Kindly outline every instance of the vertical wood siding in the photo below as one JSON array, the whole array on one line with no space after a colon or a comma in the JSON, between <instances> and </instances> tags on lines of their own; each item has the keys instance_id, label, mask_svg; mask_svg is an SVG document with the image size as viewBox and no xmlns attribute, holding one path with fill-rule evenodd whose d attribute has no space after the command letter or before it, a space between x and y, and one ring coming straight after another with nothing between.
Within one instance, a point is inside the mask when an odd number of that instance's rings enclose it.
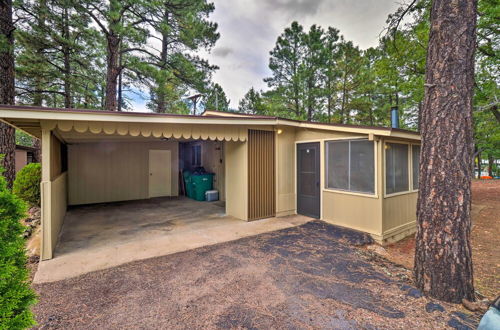
<instances>
[{"instance_id":1,"label":"vertical wood siding","mask_svg":"<svg viewBox=\"0 0 500 330\"><path fill-rule=\"evenodd\" d=\"M249 191L248 195L249 201L249 220L261 219L275 216L275 205L276 201L275 186L275 146L274 131L248 130L248 187Z\"/></svg>"}]
</instances>

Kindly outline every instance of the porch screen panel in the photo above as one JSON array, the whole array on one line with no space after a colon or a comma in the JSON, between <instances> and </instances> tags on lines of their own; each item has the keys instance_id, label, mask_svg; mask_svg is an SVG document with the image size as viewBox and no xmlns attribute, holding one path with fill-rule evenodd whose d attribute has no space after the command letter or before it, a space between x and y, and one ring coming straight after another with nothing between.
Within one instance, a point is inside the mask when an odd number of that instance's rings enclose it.
<instances>
[{"instance_id":1,"label":"porch screen panel","mask_svg":"<svg viewBox=\"0 0 500 330\"><path fill-rule=\"evenodd\" d=\"M248 218L251 220L266 218L275 216L275 143L273 131L249 130L248 133L248 187L249 191L248 196L249 213Z\"/></svg>"}]
</instances>

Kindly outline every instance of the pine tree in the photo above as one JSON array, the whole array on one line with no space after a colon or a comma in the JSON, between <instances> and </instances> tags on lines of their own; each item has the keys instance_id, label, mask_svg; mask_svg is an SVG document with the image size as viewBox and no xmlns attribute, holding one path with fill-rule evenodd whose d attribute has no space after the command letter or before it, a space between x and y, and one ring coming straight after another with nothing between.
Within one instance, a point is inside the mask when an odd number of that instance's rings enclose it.
<instances>
[{"instance_id":1,"label":"pine tree","mask_svg":"<svg viewBox=\"0 0 500 330\"><path fill-rule=\"evenodd\" d=\"M454 1L433 0L431 11L431 24L427 54L425 87L426 86L421 125L422 143L421 147L417 215L418 230L416 235L415 274L417 286L431 297L459 304L463 299L475 300L470 239L471 223L471 188L473 149L472 107L474 84L474 53L476 45L476 37L477 1L463 0Z\"/></svg>"},{"instance_id":2,"label":"pine tree","mask_svg":"<svg viewBox=\"0 0 500 330\"><path fill-rule=\"evenodd\" d=\"M172 112L179 99L190 89L202 91L208 87L210 75L218 67L210 65L207 61L195 55L200 50L210 50L221 35L217 32L217 24L209 21L208 17L215 9L213 3L209 3L205 0L172 0L168 1L152 1L146 2L143 17L145 21L158 35L149 34L150 44L155 41L161 42L161 49L142 51L150 66L146 73L147 85L154 96L148 106L156 112Z\"/></svg>"},{"instance_id":3,"label":"pine tree","mask_svg":"<svg viewBox=\"0 0 500 330\"><path fill-rule=\"evenodd\" d=\"M91 17L103 35L106 41L106 78L104 108L112 111L116 111L122 103L119 101L119 90L122 86L119 82L119 77L123 74L123 70L127 69L139 74L139 80L141 77L141 73L142 62L134 52L140 51L144 51L147 38L149 33L145 21L144 15L139 14L148 2L144 0L128 0L124 1L112 0L108 1L98 0L90 0L82 3L75 2L76 9L83 14Z\"/></svg>"},{"instance_id":4,"label":"pine tree","mask_svg":"<svg viewBox=\"0 0 500 330\"><path fill-rule=\"evenodd\" d=\"M0 90L0 104L4 104L13 105L15 101L14 72L14 32L15 28L13 23L12 12L12 0L1 0L0 3ZM2 163L5 169L4 175L7 181L8 186L11 187L15 176L15 129L6 123L0 122L0 154L4 155Z\"/></svg>"},{"instance_id":5,"label":"pine tree","mask_svg":"<svg viewBox=\"0 0 500 330\"><path fill-rule=\"evenodd\" d=\"M284 106L292 113L288 116L296 119L304 118L304 106L302 102L303 96L302 79L301 81L300 70L304 54L303 35L303 27L297 22L293 22L290 27L285 29L283 33L278 37L275 47L270 53L269 67L272 72L272 77L267 78L263 81L267 82L269 87L274 88L285 98L292 101Z\"/></svg>"},{"instance_id":6,"label":"pine tree","mask_svg":"<svg viewBox=\"0 0 500 330\"><path fill-rule=\"evenodd\" d=\"M322 104L321 99L323 91L321 84L322 82L322 70L325 64L326 57L326 53L324 45L324 32L320 26L312 25L308 33L302 35L302 42L304 50L304 54L299 69L299 76L303 84L303 102L307 115L307 120L312 122L315 112L322 112Z\"/></svg>"},{"instance_id":7,"label":"pine tree","mask_svg":"<svg viewBox=\"0 0 500 330\"><path fill-rule=\"evenodd\" d=\"M338 100L338 87L340 76L340 72L338 68L338 62L340 58L339 45L339 30L329 27L325 35L324 46L325 55L324 64L322 68L323 73L322 77L323 81L323 94L325 95L326 99L327 121L330 123L335 109L335 105Z\"/></svg>"},{"instance_id":8,"label":"pine tree","mask_svg":"<svg viewBox=\"0 0 500 330\"><path fill-rule=\"evenodd\" d=\"M210 87L206 93L203 102L205 110L228 111L229 109L230 100L228 100L226 95L224 91L220 85L214 82Z\"/></svg>"},{"instance_id":9,"label":"pine tree","mask_svg":"<svg viewBox=\"0 0 500 330\"><path fill-rule=\"evenodd\" d=\"M252 86L251 89L245 94L243 99L240 101L238 110L243 113L252 114L258 114L262 115L266 114L266 111L260 92L256 91Z\"/></svg>"}]
</instances>

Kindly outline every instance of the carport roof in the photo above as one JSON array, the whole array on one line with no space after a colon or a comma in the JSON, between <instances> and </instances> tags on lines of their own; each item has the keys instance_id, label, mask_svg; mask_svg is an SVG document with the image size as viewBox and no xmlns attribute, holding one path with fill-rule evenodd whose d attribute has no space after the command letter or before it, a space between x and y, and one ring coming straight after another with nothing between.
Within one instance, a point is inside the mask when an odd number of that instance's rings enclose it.
<instances>
[{"instance_id":1,"label":"carport roof","mask_svg":"<svg viewBox=\"0 0 500 330\"><path fill-rule=\"evenodd\" d=\"M104 122L148 124L185 124L208 125L228 125L251 126L267 125L280 126L288 126L329 131L349 132L369 135L386 136L415 140L420 140L419 132L385 127L319 123L294 120L277 117L213 111L206 111L200 116L176 114L165 114L138 112L122 112L84 109L73 109L40 107L16 105L0 105L0 120L5 122L36 137L41 137L42 122L52 123L57 122Z\"/></svg>"}]
</instances>

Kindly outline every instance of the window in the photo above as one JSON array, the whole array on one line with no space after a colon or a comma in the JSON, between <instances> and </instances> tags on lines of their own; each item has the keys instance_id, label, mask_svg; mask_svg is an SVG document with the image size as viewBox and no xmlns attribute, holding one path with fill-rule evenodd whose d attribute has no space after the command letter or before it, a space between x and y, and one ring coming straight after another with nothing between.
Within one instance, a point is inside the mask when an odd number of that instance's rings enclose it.
<instances>
[{"instance_id":1,"label":"window","mask_svg":"<svg viewBox=\"0 0 500 330\"><path fill-rule=\"evenodd\" d=\"M413 190L417 190L419 187L419 162L420 150L420 146L416 145L412 145L412 174L413 186Z\"/></svg>"},{"instance_id":2,"label":"window","mask_svg":"<svg viewBox=\"0 0 500 330\"><path fill-rule=\"evenodd\" d=\"M374 145L372 141L364 140L344 140L342 141L332 141L326 142L326 154L327 188L356 192L369 193L373 194L375 185L374 182Z\"/></svg>"},{"instance_id":3,"label":"window","mask_svg":"<svg viewBox=\"0 0 500 330\"><path fill-rule=\"evenodd\" d=\"M409 190L408 155L409 146L406 144L386 143L385 150L386 160L385 164L386 172L386 193L390 194L407 191Z\"/></svg>"},{"instance_id":4,"label":"window","mask_svg":"<svg viewBox=\"0 0 500 330\"><path fill-rule=\"evenodd\" d=\"M191 164L193 167L197 167L201 166L201 145L194 145L193 147L192 145L191 160Z\"/></svg>"}]
</instances>

